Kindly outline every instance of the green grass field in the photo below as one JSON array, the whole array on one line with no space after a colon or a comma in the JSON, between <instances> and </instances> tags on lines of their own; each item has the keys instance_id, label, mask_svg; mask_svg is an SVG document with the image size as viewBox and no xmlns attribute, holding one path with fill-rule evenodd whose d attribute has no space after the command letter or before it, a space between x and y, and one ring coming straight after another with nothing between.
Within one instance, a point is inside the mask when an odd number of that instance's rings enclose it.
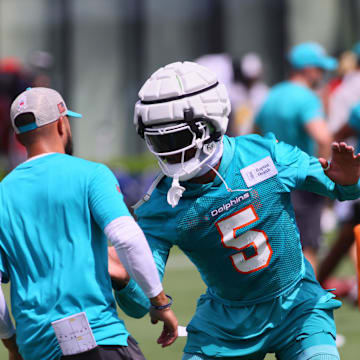
<instances>
[{"instance_id":1,"label":"green grass field","mask_svg":"<svg viewBox=\"0 0 360 360\"><path fill-rule=\"evenodd\" d=\"M197 297L204 292L205 288L198 273L191 264L176 248L172 253L170 257L164 281L164 286L167 292L173 296L174 300L174 304L173 308L178 317L180 325L185 326L190 320L195 309ZM151 325L148 315L139 320L126 317L120 310L119 314L125 321L129 330L138 341L147 359L152 360L172 360L181 359L183 348L185 344L185 338L181 337L170 347L163 349L155 342L161 331L161 325ZM336 317L338 332L346 337L346 342L344 346L340 348L341 358L344 360L358 360L360 357L359 352L360 326L360 312L356 308L344 303L343 307L336 311ZM0 360L7 360L7 353L2 345L0 351ZM342 273L349 273L352 269L345 263L339 271ZM275 359L274 355L268 355L265 360ZM8 300L8 288L5 284L4 288Z\"/></svg>"}]
</instances>

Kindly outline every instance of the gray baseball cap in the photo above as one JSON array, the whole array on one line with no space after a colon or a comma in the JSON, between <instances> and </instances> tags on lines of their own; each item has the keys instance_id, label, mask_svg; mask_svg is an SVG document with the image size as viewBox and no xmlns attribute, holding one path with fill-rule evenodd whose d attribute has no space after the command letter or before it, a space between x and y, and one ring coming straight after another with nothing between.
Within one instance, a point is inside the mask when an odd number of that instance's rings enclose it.
<instances>
[{"instance_id":1,"label":"gray baseball cap","mask_svg":"<svg viewBox=\"0 0 360 360\"><path fill-rule=\"evenodd\" d=\"M80 118L83 116L82 115L67 109L66 105L61 95L53 89L41 87L36 87L34 88L29 88L20 94L12 103L10 112L12 125L17 134L27 132L56 121L62 116L70 116ZM17 116L25 113L31 113L34 115L35 121L24 125L16 125L16 121Z\"/></svg>"}]
</instances>

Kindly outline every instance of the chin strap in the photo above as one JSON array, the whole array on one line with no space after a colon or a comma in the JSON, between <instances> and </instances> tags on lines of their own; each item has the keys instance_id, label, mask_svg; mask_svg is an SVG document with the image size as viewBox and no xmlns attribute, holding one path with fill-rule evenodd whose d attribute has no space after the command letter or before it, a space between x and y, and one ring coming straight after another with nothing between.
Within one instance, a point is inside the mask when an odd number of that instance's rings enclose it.
<instances>
[{"instance_id":1,"label":"chin strap","mask_svg":"<svg viewBox=\"0 0 360 360\"><path fill-rule=\"evenodd\" d=\"M252 189L253 188L241 189L231 189L227 184L224 179L217 170L210 165L208 164L204 164L213 171L215 172L215 173L220 179L224 184L228 192L246 192Z\"/></svg>"},{"instance_id":2,"label":"chin strap","mask_svg":"<svg viewBox=\"0 0 360 360\"><path fill-rule=\"evenodd\" d=\"M182 195L185 190L185 187L181 186L177 177L174 177L172 183L171 187L168 191L167 196L167 201L172 207L173 208L178 205L178 203Z\"/></svg>"}]
</instances>

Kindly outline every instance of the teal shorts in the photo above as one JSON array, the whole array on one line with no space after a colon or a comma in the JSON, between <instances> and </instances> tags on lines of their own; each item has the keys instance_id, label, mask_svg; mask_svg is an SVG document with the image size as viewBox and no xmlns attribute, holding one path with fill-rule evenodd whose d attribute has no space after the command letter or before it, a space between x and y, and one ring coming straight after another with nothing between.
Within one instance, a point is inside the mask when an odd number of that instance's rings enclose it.
<instances>
[{"instance_id":1,"label":"teal shorts","mask_svg":"<svg viewBox=\"0 0 360 360\"><path fill-rule=\"evenodd\" d=\"M320 346L329 350L324 353L333 354L328 359L337 359L338 355L335 344L336 330L333 314L333 310L341 306L341 302L334 299L334 295L324 290L315 279L313 272L308 267L305 277L288 293L278 297L271 301L247 306L239 306L233 301L222 300L212 295L208 292L200 297L195 315L187 327L188 337L184 352L212 358L233 357L237 359L256 360L263 359L267 353L276 353L278 360L287 360L310 359L312 351L318 351Z\"/></svg>"}]
</instances>

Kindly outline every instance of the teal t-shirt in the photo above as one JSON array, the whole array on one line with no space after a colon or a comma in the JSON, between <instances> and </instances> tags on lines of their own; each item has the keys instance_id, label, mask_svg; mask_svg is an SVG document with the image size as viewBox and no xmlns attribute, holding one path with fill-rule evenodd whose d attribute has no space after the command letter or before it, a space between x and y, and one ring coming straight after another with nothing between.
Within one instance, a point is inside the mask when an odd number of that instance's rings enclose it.
<instances>
[{"instance_id":1,"label":"teal t-shirt","mask_svg":"<svg viewBox=\"0 0 360 360\"><path fill-rule=\"evenodd\" d=\"M272 88L264 104L255 119L256 124L263 134L269 132L273 132L279 141L283 141L287 143L298 147L310 155L317 156L317 149L316 144L306 130L304 125L316 119L324 118L324 113L322 104L318 96L310 89L302 85L289 81L285 81Z\"/></svg>"},{"instance_id":2,"label":"teal t-shirt","mask_svg":"<svg viewBox=\"0 0 360 360\"><path fill-rule=\"evenodd\" d=\"M16 335L20 352L25 360L50 360L59 359L62 354L50 322L81 312L85 311L97 343L104 345L126 345L128 333L122 321L118 318L107 267L107 240L103 232L106 225L119 216L130 216L125 204L116 179L110 170L104 165L62 154L55 153L32 159L16 167L0 184L0 268L4 281L10 280L12 312L16 322Z\"/></svg>"}]
</instances>

